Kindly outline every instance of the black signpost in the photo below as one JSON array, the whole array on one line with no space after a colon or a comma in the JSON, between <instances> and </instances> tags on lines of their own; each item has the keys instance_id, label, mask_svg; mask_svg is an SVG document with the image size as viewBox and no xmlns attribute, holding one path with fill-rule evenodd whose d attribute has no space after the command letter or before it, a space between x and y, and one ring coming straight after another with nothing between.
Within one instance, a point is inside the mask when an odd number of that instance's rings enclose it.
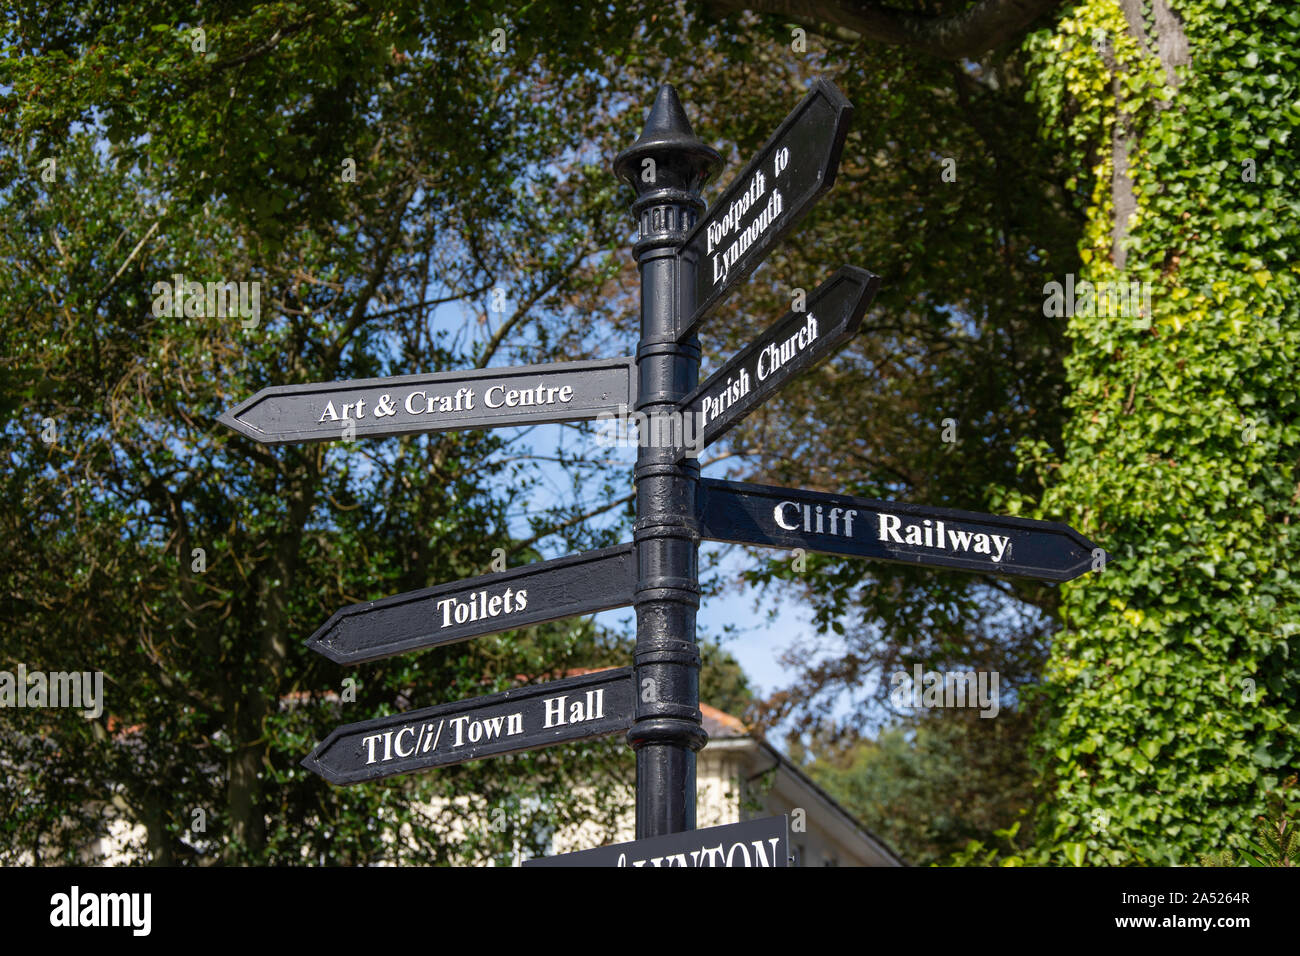
<instances>
[{"instance_id":1,"label":"black signpost","mask_svg":"<svg viewBox=\"0 0 1300 956\"><path fill-rule=\"evenodd\" d=\"M743 281L811 208L817 199L833 185L853 108L834 84L817 78L807 95L715 202L709 214L699 221L686 237L678 254L686 269L676 335L679 340L688 337L733 288Z\"/></svg>"},{"instance_id":2,"label":"black signpost","mask_svg":"<svg viewBox=\"0 0 1300 956\"><path fill-rule=\"evenodd\" d=\"M636 580L635 559L631 545L621 545L493 573L346 607L336 612L307 642L307 646L339 664L356 664L518 628L631 604Z\"/></svg>"},{"instance_id":3,"label":"black signpost","mask_svg":"<svg viewBox=\"0 0 1300 956\"><path fill-rule=\"evenodd\" d=\"M512 689L483 697L430 707L339 727L329 734L301 763L334 784L350 784L456 764L474 759L538 749L560 743L626 732L631 722L634 692L631 668L622 668Z\"/></svg>"},{"instance_id":4,"label":"black signpost","mask_svg":"<svg viewBox=\"0 0 1300 956\"><path fill-rule=\"evenodd\" d=\"M790 862L787 816L781 815L646 839L553 857L526 861L521 865L529 867L788 867Z\"/></svg>"},{"instance_id":5,"label":"black signpost","mask_svg":"<svg viewBox=\"0 0 1300 956\"><path fill-rule=\"evenodd\" d=\"M634 665L338 727L302 763L334 784L348 784L623 731L636 755L636 842L528 864L561 866L786 866L789 860L786 820L783 816L695 832L696 753L708 742L699 711L698 544L703 539L806 550L942 568L1066 581L1105 563L1106 553L1063 524L716 480L703 480L679 430L672 442L641 444L635 466L636 514L633 542L358 604L339 610L307 641L309 647L338 663L355 664L563 618L632 604L636 614ZM852 108L834 84L820 79L704 217L700 189L721 164L719 155L695 136L672 86L661 87L639 139L613 161L616 174L635 189L639 233L633 248L641 276L641 331L636 357L266 388L220 417L227 426L265 445L592 419L633 409L647 419L692 417L705 444L715 441L795 377L832 355L855 335L881 281L866 270L846 265L699 385L699 322L758 265L834 180Z\"/></svg>"},{"instance_id":6,"label":"black signpost","mask_svg":"<svg viewBox=\"0 0 1300 956\"><path fill-rule=\"evenodd\" d=\"M701 445L712 444L794 378L838 351L856 333L867 308L879 287L879 277L856 267L844 266L808 296L805 310L789 312L715 372L680 403L681 413L692 415L700 425Z\"/></svg>"}]
</instances>

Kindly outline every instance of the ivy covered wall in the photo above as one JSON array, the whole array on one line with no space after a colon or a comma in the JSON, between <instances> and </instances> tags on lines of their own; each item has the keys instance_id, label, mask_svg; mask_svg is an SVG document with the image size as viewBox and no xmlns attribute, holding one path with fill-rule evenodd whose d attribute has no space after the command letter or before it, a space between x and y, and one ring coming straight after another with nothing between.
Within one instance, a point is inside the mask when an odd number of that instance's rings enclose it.
<instances>
[{"instance_id":1,"label":"ivy covered wall","mask_svg":"<svg viewBox=\"0 0 1300 956\"><path fill-rule=\"evenodd\" d=\"M1259 0L1085 1L1026 42L1035 62L1031 100L1041 112L1045 135L1096 160L1071 184L1091 197L1071 325L1069 419L1063 452L1032 444L1020 449L1025 466L1039 468L1049 490L1037 513L1067 521L1105 546L1112 557L1101 572L1066 586L1062 621L1036 701L1040 708L1035 754L1047 797L1037 824L1041 862L1183 864L1251 838L1268 794L1281 792L1294 813L1299 721L1300 597L1291 570L1300 567L1300 422L1300 264L1296 257L1300 227L1300 5ZM1146 283L1150 306L1120 299L1117 309L1079 295L1080 284Z\"/></svg>"}]
</instances>

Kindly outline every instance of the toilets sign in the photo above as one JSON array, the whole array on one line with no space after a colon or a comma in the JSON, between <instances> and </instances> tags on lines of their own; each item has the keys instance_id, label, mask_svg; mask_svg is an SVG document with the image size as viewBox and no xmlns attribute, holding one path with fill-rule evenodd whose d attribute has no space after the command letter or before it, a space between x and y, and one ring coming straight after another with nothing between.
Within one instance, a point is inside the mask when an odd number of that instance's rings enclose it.
<instances>
[{"instance_id":1,"label":"toilets sign","mask_svg":"<svg viewBox=\"0 0 1300 956\"><path fill-rule=\"evenodd\" d=\"M338 664L358 664L436 646L445 646L472 638L633 604L636 583L636 560L632 545L626 544L572 555L348 606L335 612L306 642L308 647Z\"/></svg>"}]
</instances>

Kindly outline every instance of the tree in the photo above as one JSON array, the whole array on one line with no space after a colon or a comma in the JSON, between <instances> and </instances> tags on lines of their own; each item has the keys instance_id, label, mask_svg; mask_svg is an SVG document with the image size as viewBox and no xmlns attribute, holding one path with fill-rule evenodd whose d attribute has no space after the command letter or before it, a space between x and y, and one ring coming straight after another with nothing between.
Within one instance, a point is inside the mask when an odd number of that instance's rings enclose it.
<instances>
[{"instance_id":1,"label":"tree","mask_svg":"<svg viewBox=\"0 0 1300 956\"><path fill-rule=\"evenodd\" d=\"M1026 449L1050 486L1042 507L1090 527L1117 557L1094 582L1065 588L1061 613L1065 629L1055 637L1041 695L1045 714L1036 747L1049 801L1039 829L1041 846L1070 861L1190 863L1202 852L1247 840L1270 795L1297 800L1280 782L1296 763L1298 606L1289 569L1297 564L1297 344L1296 264L1297 160L1287 142L1300 110L1286 94L1300 82L1300 11L1269 4L1178 3L1175 11L1158 0L1147 13L1136 4L1083 3L1028 46L1040 68L1036 97L1062 147L1088 149L1097 161L1077 182L1090 200L1082 280L1149 283L1151 310L1108 319L1075 312L1071 329L1069 425L1060 450Z\"/></svg>"},{"instance_id":2,"label":"tree","mask_svg":"<svg viewBox=\"0 0 1300 956\"><path fill-rule=\"evenodd\" d=\"M1050 642L1033 638L1034 618L1009 641L992 641L1024 685L1036 683L1034 649L1051 650L1036 699L1041 716L1035 746L1043 804L1037 835L1040 862L1192 862L1207 848L1249 839L1253 821L1296 759L1296 604L1287 569L1295 564L1295 380L1294 151L1286 148L1296 115L1294 38L1300 15L1276 5L1097 1L1066 6L988 3L943 5L944 14L916 25L932 42L899 39L907 17L879 4L823 3L801 9L801 21L823 32L829 51L870 50L873 63L891 55L870 41L905 42L942 60L977 57L952 69L954 90L975 89L970 125L980 129L980 101L1018 108L1030 119L1054 187L1025 198L1025 208L1064 208L1080 216L1077 256L1046 255L1020 243L1023 267L999 289L1003 301L1043 312L1042 329L1064 317L1067 350L1044 355L1046 376L1064 354L1063 421L1040 402L1051 393L993 385L1007 397L1030 395L1023 420L1008 422L1005 445L988 441L990 417L973 417L981 444L960 458L974 481L942 483L968 501L1070 522L1118 556L1100 575L1063 587L1060 598L1015 587L1014 596L1046 612ZM774 701L780 713L819 690L846 686L885 661L977 657L984 640L969 611L988 616L987 600L966 603L943 586L873 568L850 602L820 598L819 622L849 637L850 653L807 670L805 680ZM892 434L858 448L814 436L781 466L770 452L759 473L807 477L809 461L842 475L844 462L857 466L863 491L919 491L941 469ZM940 43L941 27L1017 11L1024 36L997 30L958 49ZM946 294L941 281L934 301L970 318L977 338L1013 329L1015 320ZM897 392L899 377L880 374L879 363L866 366L853 410ZM1090 291L1057 310L1044 280L1068 275ZM844 590L858 581L832 565L809 590ZM997 355L991 375L1023 367L1015 347ZM905 472L892 487L881 472L919 459L920 482ZM984 459L984 449L1019 469L1009 481ZM859 629L835 618L849 605L872 623ZM1136 282L1139 294L1118 307L1099 291L1127 291ZM747 4L784 14L784 4ZM917 245L934 254L928 234Z\"/></svg>"},{"instance_id":3,"label":"tree","mask_svg":"<svg viewBox=\"0 0 1300 956\"><path fill-rule=\"evenodd\" d=\"M997 831L1017 827L1033 806L1033 778L1025 756L1031 722L1025 713L1015 711L987 721L968 711L939 711L891 724L872 738L854 734L841 739L815 739L807 751L797 745L790 748L804 761L804 769L849 812L889 844L912 866L946 862L973 841L993 843ZM1019 845L1027 846L1032 834L1019 834Z\"/></svg>"},{"instance_id":4,"label":"tree","mask_svg":"<svg viewBox=\"0 0 1300 956\"><path fill-rule=\"evenodd\" d=\"M346 672L307 653L300 642L337 606L487 570L496 546L535 558L506 534L508 509L530 492L526 446L482 433L267 451L219 428L215 415L266 384L364 377L588 348L575 319L600 286L570 267L615 243L622 219L608 186L565 174L584 162L562 153L597 82L573 82L564 74L592 59L583 51L549 69L522 43L500 61L485 41L493 10L353 12L324 6L300 18L288 4L196 22L189 8L176 20L136 7L98 11L31 5L5 31L4 236L0 256L16 277L4 292L4 396L7 419L4 608L13 629L4 657L32 668L104 671L108 698L100 718L29 710L5 728L23 744L5 752L8 851L69 862L106 829L105 803L146 828L151 862L363 862L386 854L432 862L507 857L521 839L536 852L546 835L524 809L544 806L552 822L574 807L569 781L622 754L603 745L552 752L357 790L331 790L296 765L311 744L339 720L499 690L521 674L589 663L594 635L578 622L478 642L458 655L425 655L368 666L359 674L356 704L337 705L320 692L340 686ZM174 277L256 284L264 311L245 317L166 308L156 286ZM469 796L477 808L511 807L511 831L448 843L446 821L423 820L413 807L430 794ZM478 313L455 336L438 331L435 308L458 301ZM588 224L580 245L553 230L555 218ZM469 39L437 58L416 54L439 39ZM521 32L535 44L546 26L537 20ZM205 810L206 830L192 829L193 810ZM405 826L410 841L385 842Z\"/></svg>"},{"instance_id":5,"label":"tree","mask_svg":"<svg viewBox=\"0 0 1300 956\"><path fill-rule=\"evenodd\" d=\"M319 792L292 776L328 705L276 709L285 692L337 685L340 674L306 657L288 633L341 604L482 570L494 545L523 556L543 538L598 544L582 515L626 516L626 486L569 448L559 456L585 494L537 516L530 541L502 534L510 502L527 500L526 447L479 434L402 440L345 453L337 448L265 452L218 431L212 416L262 385L624 349L635 313L622 200L604 163L633 137L653 80L678 80L701 135L743 157L764 139L807 75L830 72L860 106L838 187L711 326L704 346L715 357L844 260L867 265L887 278L876 310L846 356L789 390L722 450L754 476L833 490L1067 519L1122 559L1066 590L829 561L759 567L754 578L803 589L823 630L844 632L849 651L803 672L767 710L817 719L829 694L900 664L995 666L1017 691L1041 680L1042 859L1057 861L1191 860L1205 845L1243 834L1295 754L1294 594L1283 571L1294 562L1294 266L1294 160L1284 149L1295 117L1294 15L1285 9L1091 0L1072 5L1006 0L903 7L829 0L799 10L755 0L746 15L725 4L605 8L579 16L563 5L401 3L376 13L340 4L268 4L249 11L21 4L4 30L1 258L9 268L0 399L9 411L4 609L15 623L14 659L87 662L110 673L126 726L143 728L147 762L119 746L106 722L29 730L52 815L94 833L73 809L112 790L149 826L155 859L185 856L185 814L197 798L226 809L226 859L286 860L315 837ZM444 660L430 655L369 670L366 707L396 706L400 690L505 681L532 652L509 636ZM153 283L178 273L261 283L268 312L255 328L151 309ZM1044 287L1069 273L1082 282L1150 282L1152 326L1051 309ZM378 847L362 829L379 791L329 798L341 858L360 859ZM218 791L193 781L194 751L220 770ZM583 635L561 627L530 638L571 648ZM464 305L470 318L444 335L447 304ZM40 831L39 807L5 825Z\"/></svg>"}]
</instances>

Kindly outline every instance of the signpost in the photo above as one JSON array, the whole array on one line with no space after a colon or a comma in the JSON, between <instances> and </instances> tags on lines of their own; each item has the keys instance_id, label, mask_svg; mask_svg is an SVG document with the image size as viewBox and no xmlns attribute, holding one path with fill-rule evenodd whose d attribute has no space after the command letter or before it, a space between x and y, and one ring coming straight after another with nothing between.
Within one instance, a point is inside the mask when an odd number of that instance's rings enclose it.
<instances>
[{"instance_id":1,"label":"signpost","mask_svg":"<svg viewBox=\"0 0 1300 956\"><path fill-rule=\"evenodd\" d=\"M677 340L687 338L713 309L766 258L771 249L797 224L823 193L833 185L853 108L831 81L816 79L804 100L790 113L767 142L715 202L709 215L700 220L681 245L679 255L689 270L681 292L691 294L682 300Z\"/></svg>"},{"instance_id":2,"label":"signpost","mask_svg":"<svg viewBox=\"0 0 1300 956\"><path fill-rule=\"evenodd\" d=\"M513 689L482 697L416 710L335 728L301 763L333 784L345 785L461 763L469 760L543 748L556 744L625 732L631 722L634 692L631 669L627 667Z\"/></svg>"},{"instance_id":3,"label":"signpost","mask_svg":"<svg viewBox=\"0 0 1300 956\"><path fill-rule=\"evenodd\" d=\"M781 815L642 840L547 858L524 861L523 867L787 867L790 863L787 816Z\"/></svg>"},{"instance_id":4,"label":"signpost","mask_svg":"<svg viewBox=\"0 0 1300 956\"><path fill-rule=\"evenodd\" d=\"M1066 524L719 480L702 480L697 501L701 535L704 539L867 558L875 560L1066 582L1105 562L1107 554Z\"/></svg>"},{"instance_id":5,"label":"signpost","mask_svg":"<svg viewBox=\"0 0 1300 956\"><path fill-rule=\"evenodd\" d=\"M698 544L701 538L1065 582L1106 561L1106 553L1063 524L700 478L698 462L675 440L640 445L634 474L636 519L633 542L354 605L336 611L306 644L341 665L360 663L631 603L637 616L634 665L338 727L302 763L334 784L349 784L622 731L637 755L637 842L530 863L541 866L786 866L790 855L784 816L695 832L695 753L708 742L699 711ZM721 164L719 155L695 136L672 87L662 86L638 140L614 160L615 173L638 192L632 208L641 228L633 248L641 278L641 332L636 357L266 388L221 416L223 424L267 445L593 419L634 409L648 420L671 416L702 422L702 444L712 443L801 373L833 354L856 333L881 281L866 270L846 265L699 385L698 329L703 318L760 263L834 181L852 107L832 83L820 79L704 217L700 189Z\"/></svg>"},{"instance_id":6,"label":"signpost","mask_svg":"<svg viewBox=\"0 0 1300 956\"><path fill-rule=\"evenodd\" d=\"M317 384L267 387L219 417L221 422L251 439L269 445L337 440L346 437L372 437L595 419L603 413L617 414L636 400L634 360L626 358L501 368L478 369Z\"/></svg>"},{"instance_id":7,"label":"signpost","mask_svg":"<svg viewBox=\"0 0 1300 956\"><path fill-rule=\"evenodd\" d=\"M356 664L508 630L632 604L636 579L635 558L631 545L620 545L454 582L346 607L334 613L307 642L307 646L339 664Z\"/></svg>"},{"instance_id":8,"label":"signpost","mask_svg":"<svg viewBox=\"0 0 1300 956\"><path fill-rule=\"evenodd\" d=\"M700 425L701 445L713 443L797 376L833 354L853 337L880 283L879 277L856 267L844 266L808 296L805 311L791 311L725 364L680 403L681 412Z\"/></svg>"}]
</instances>

